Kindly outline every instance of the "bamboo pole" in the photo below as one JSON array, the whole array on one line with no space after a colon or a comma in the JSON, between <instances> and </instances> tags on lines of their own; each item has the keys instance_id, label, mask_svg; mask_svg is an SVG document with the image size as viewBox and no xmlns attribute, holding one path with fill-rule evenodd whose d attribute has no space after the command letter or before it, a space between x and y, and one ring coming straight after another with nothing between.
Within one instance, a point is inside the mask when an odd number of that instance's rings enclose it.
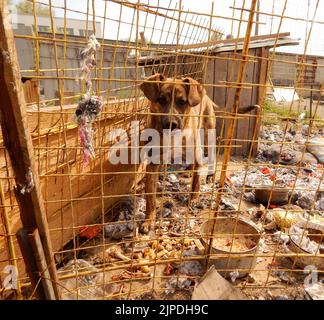
<instances>
[{"instance_id":1,"label":"bamboo pole","mask_svg":"<svg viewBox=\"0 0 324 320\"><path fill-rule=\"evenodd\" d=\"M5 0L0 0L0 47L2 59L0 61L0 80L3 98L0 106L1 116L1 123L4 140L5 145L8 151L15 174L16 190L16 195L20 210L21 219L24 227L27 231L32 232L36 229L39 230L47 265L49 269L53 287L56 299L59 299L59 292L57 286L57 277L52 248L43 199L40 188L39 178L36 170L32 140L27 127L27 121L26 104L20 79L21 79L13 32L9 22Z\"/></svg>"}]
</instances>

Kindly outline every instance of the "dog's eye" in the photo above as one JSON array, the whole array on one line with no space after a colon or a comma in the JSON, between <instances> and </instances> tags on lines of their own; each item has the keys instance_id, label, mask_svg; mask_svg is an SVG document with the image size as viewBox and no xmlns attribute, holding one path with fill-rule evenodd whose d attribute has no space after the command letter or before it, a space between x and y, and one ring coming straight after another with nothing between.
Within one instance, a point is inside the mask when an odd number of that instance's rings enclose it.
<instances>
[{"instance_id":1,"label":"dog's eye","mask_svg":"<svg viewBox=\"0 0 324 320\"><path fill-rule=\"evenodd\" d=\"M167 103L167 100L165 96L160 96L157 101L158 101L159 104L163 105Z\"/></svg>"},{"instance_id":2,"label":"dog's eye","mask_svg":"<svg viewBox=\"0 0 324 320\"><path fill-rule=\"evenodd\" d=\"M186 105L186 101L182 99L178 99L180 100L176 100L178 101L176 102L178 106L183 107Z\"/></svg>"}]
</instances>

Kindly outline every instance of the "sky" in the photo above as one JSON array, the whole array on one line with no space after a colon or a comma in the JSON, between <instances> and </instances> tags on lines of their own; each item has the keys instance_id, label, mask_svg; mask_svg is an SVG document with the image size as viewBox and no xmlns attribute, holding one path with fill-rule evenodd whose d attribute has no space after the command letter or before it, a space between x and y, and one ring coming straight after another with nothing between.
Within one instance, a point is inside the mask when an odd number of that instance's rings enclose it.
<instances>
[{"instance_id":1,"label":"sky","mask_svg":"<svg viewBox=\"0 0 324 320\"><path fill-rule=\"evenodd\" d=\"M142 13L134 15L134 10L119 5L110 1L95 0L95 11L97 16L96 20L101 22L103 29L104 19L99 17L107 17L104 32L105 38L122 40L135 39L137 32L144 31L145 37L150 41L157 43L190 43L209 40L207 29L198 29L186 23L181 23L178 32L178 20L174 21L150 14ZM281 51L300 53L305 53L305 39L309 38L306 48L306 54L324 55L324 0L260 0L260 11L281 16L282 13L289 18L272 17L260 14L259 34L265 34L281 32L290 32L292 38L300 38L300 46L281 47ZM181 13L180 19L197 24L203 24L208 28L211 24L214 29L220 29L225 35L230 34L241 37L245 35L246 22L240 23L231 19L233 17L239 20L242 13L243 20L247 20L250 12L233 9L232 7L249 9L251 4L251 0L215 0L213 12L215 16L211 19L207 16L197 16L197 14L211 14L213 0L182 0L181 4L184 9L197 13L193 14ZM92 0L67 0L67 8L73 11L68 11L67 16L71 18L86 19L87 3L89 3L89 9L92 13ZM170 2L170 7L179 9L181 0L140 0L140 3L148 3L152 6L168 7ZM52 4L64 8L64 0L52 0ZM298 18L312 20L313 19L322 23L314 23L295 20ZM64 16L64 10L55 9L55 15ZM179 19L178 12L169 11L168 15L174 15L175 19ZM160 13L165 14L167 10L159 9ZM38 0L47 4L49 0ZM254 27L251 34L256 34ZM136 3L136 0L128 0ZM285 2L287 3L284 11ZM152 7L151 10L157 10Z\"/></svg>"}]
</instances>

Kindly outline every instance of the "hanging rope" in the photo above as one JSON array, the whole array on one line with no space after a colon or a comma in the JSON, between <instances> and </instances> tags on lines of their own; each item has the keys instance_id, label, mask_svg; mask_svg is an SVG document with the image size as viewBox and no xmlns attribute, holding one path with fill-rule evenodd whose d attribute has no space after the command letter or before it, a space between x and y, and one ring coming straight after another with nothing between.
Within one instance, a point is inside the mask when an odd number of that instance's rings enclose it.
<instances>
[{"instance_id":1,"label":"hanging rope","mask_svg":"<svg viewBox=\"0 0 324 320\"><path fill-rule=\"evenodd\" d=\"M78 78L85 82L86 92L78 104L75 114L75 120L79 127L79 135L82 148L82 155L84 167L88 165L91 159L95 159L95 153L93 143L93 122L101 113L103 105L103 100L101 96L93 95L91 74L91 70L96 67L96 59L95 54L100 48L100 44L94 35L90 35L87 47L80 53L81 63L81 76Z\"/></svg>"}]
</instances>

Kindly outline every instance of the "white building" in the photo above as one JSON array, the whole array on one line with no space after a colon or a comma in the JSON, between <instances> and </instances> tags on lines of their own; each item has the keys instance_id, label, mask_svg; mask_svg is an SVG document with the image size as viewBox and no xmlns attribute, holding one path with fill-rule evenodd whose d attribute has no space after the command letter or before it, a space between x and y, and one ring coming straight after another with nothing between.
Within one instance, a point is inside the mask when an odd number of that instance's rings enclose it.
<instances>
[{"instance_id":1,"label":"white building","mask_svg":"<svg viewBox=\"0 0 324 320\"><path fill-rule=\"evenodd\" d=\"M68 35L77 36L86 36L87 24L87 20L72 19L68 18L66 21L66 31ZM12 21L13 29L15 33L19 33L19 29L31 28L32 32L34 29L34 17L31 15L21 15L23 14L14 15L12 12ZM52 32L51 27L51 21L50 17L44 16L37 16L37 22L38 32ZM56 33L64 34L64 18L60 17L54 17L54 24L56 29ZM97 39L102 37L101 23L96 21L95 26L95 32ZM88 35L93 34L93 22L88 20Z\"/></svg>"}]
</instances>

